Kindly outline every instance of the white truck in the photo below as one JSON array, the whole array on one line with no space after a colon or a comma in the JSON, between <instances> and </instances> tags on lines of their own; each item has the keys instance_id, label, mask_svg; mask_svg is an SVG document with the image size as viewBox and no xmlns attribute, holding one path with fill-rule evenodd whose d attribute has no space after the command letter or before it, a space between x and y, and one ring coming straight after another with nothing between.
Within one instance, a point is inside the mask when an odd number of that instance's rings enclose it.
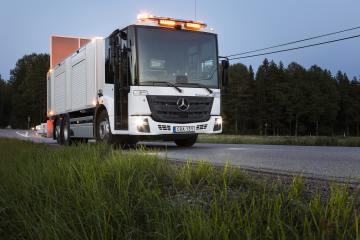
<instances>
[{"instance_id":1,"label":"white truck","mask_svg":"<svg viewBox=\"0 0 360 240\"><path fill-rule=\"evenodd\" d=\"M133 144L140 140L155 139L174 141L179 146L192 146L196 141L198 134L222 133L222 118L220 114L220 86L222 81L226 83L228 62L225 58L219 65L217 34L203 30L206 26L203 22L181 20L141 14L138 18L138 23L121 29L117 29L106 38L93 38L62 60L54 64L48 73L48 126L51 135L60 144L68 145L77 140L93 139L110 143Z\"/></svg>"}]
</instances>

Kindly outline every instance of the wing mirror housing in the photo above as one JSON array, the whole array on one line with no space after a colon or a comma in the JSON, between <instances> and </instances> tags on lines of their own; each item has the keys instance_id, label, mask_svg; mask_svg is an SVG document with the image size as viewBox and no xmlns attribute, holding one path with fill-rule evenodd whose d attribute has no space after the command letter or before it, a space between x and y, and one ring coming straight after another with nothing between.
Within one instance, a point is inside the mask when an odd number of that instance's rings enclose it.
<instances>
[{"instance_id":1,"label":"wing mirror housing","mask_svg":"<svg viewBox=\"0 0 360 240\"><path fill-rule=\"evenodd\" d=\"M222 86L226 87L227 85L228 87L229 78L228 73L229 65L230 67L229 60L227 59L221 61L221 74Z\"/></svg>"}]
</instances>

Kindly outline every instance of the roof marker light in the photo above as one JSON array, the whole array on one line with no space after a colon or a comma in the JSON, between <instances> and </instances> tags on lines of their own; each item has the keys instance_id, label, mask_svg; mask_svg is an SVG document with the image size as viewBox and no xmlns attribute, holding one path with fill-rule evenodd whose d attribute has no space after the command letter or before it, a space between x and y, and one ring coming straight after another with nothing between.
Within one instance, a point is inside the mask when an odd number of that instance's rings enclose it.
<instances>
[{"instance_id":1,"label":"roof marker light","mask_svg":"<svg viewBox=\"0 0 360 240\"><path fill-rule=\"evenodd\" d=\"M188 22L185 23L185 28L196 30L198 30L205 27L206 25L202 23Z\"/></svg>"},{"instance_id":2,"label":"roof marker light","mask_svg":"<svg viewBox=\"0 0 360 240\"><path fill-rule=\"evenodd\" d=\"M91 40L93 43L97 41L95 40L101 40L104 38L102 37L93 37Z\"/></svg>"},{"instance_id":3,"label":"roof marker light","mask_svg":"<svg viewBox=\"0 0 360 240\"><path fill-rule=\"evenodd\" d=\"M176 26L176 21L164 19L159 19L158 24L162 26L165 26L172 27Z\"/></svg>"},{"instance_id":4,"label":"roof marker light","mask_svg":"<svg viewBox=\"0 0 360 240\"><path fill-rule=\"evenodd\" d=\"M153 16L147 13L141 13L137 15L137 19L140 21L145 21L152 17Z\"/></svg>"}]
</instances>

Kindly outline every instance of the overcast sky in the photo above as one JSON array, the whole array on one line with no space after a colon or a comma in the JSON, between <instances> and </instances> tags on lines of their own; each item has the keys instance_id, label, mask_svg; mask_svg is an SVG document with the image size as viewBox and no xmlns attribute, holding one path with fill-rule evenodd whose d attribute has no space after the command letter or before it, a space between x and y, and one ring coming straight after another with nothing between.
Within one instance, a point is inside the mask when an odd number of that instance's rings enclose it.
<instances>
[{"instance_id":1,"label":"overcast sky","mask_svg":"<svg viewBox=\"0 0 360 240\"><path fill-rule=\"evenodd\" d=\"M134 1L110 0L64 0L60 1L46 0L0 0L0 73L5 79L9 78L10 69L14 68L16 61L25 54L49 52L49 36L53 34L79 36L106 36L118 27L123 27L132 23L136 22L136 16L139 12L146 11L156 15L190 19L194 18L194 0L146 0ZM256 49L321 34L353 27L360 26L360 0L275 0L271 1L261 0L225 0L221 1L207 0L197 0L197 19L205 22L219 34L220 55L226 55ZM335 73L338 69L344 71L351 77L360 75L360 38L353 39L324 46L267 56L276 62L283 61L286 65L293 61L297 62L307 67L316 64ZM247 65L252 65L256 68L262 61L264 57L257 57L241 61ZM316 42L341 37L360 34L360 29L353 32L313 41Z\"/></svg>"}]
</instances>

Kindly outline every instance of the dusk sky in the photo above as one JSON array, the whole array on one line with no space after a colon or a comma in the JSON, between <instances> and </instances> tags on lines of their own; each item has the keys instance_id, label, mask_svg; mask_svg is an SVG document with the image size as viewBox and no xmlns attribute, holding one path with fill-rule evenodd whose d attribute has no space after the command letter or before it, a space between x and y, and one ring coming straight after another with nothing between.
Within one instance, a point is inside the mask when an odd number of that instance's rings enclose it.
<instances>
[{"instance_id":1,"label":"dusk sky","mask_svg":"<svg viewBox=\"0 0 360 240\"><path fill-rule=\"evenodd\" d=\"M173 0L133 1L67 0L59 1L45 0L2 0L0 4L1 13L0 18L0 73L5 79L9 78L10 69L14 68L17 60L26 54L34 53L49 53L49 38L51 34L91 37L96 36L106 36L118 27L122 27L136 22L136 15L141 12L146 11L156 15L187 19L194 19L194 0L173 1ZM240 52L247 51L348 28L360 26L360 0L297 0L253 1L229 0L223 1L197 0L197 19L205 22L219 34L219 47L220 55L227 55ZM347 73L349 77L360 76L360 38L354 39L318 47L271 55L266 57L277 62L282 61L286 65L294 60L307 68L314 64L330 70L334 74L338 69ZM354 35L360 34L360 29L355 31L312 41L317 42ZM252 65L256 68L263 61L264 57L257 57L240 61L247 65Z\"/></svg>"}]
</instances>

